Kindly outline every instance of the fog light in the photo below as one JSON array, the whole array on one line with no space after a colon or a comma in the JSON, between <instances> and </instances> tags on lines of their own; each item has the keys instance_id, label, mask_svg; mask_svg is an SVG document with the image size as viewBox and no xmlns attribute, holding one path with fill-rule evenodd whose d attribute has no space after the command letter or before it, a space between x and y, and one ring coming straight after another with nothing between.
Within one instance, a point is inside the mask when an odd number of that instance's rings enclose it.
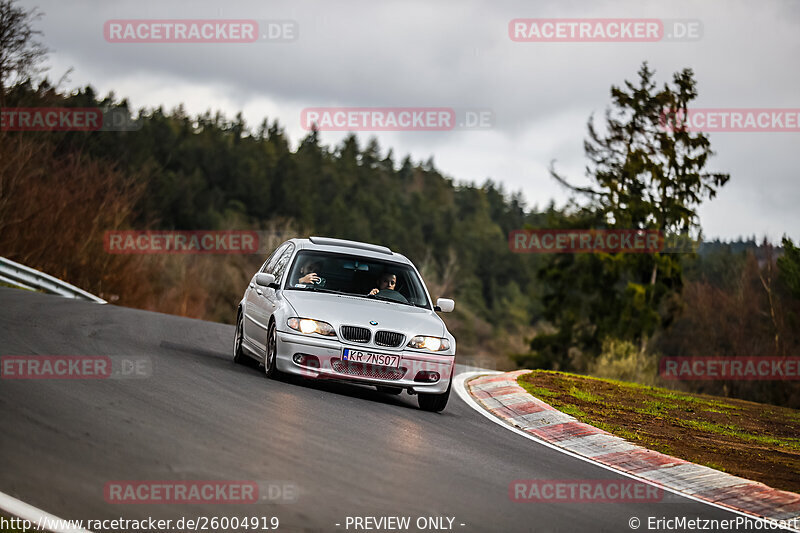
<instances>
[{"instance_id":1,"label":"fog light","mask_svg":"<svg viewBox=\"0 0 800 533\"><path fill-rule=\"evenodd\" d=\"M304 366L312 368L320 368L320 362L317 356L307 354L297 353L293 357L293 361L300 366Z\"/></svg>"},{"instance_id":2,"label":"fog light","mask_svg":"<svg viewBox=\"0 0 800 533\"><path fill-rule=\"evenodd\" d=\"M438 381L440 377L439 373L434 371L419 371L413 380L416 382L428 382L430 383Z\"/></svg>"}]
</instances>

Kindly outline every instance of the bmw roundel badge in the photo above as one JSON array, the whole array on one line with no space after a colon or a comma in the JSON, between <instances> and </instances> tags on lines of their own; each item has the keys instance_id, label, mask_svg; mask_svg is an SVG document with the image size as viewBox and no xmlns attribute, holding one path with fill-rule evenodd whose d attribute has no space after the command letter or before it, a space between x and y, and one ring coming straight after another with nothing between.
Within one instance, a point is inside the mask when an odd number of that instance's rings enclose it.
<instances>
[{"instance_id":1,"label":"bmw roundel badge","mask_svg":"<svg viewBox=\"0 0 800 533\"><path fill-rule=\"evenodd\" d=\"M373 320L372 319L369 323L369 324L374 326L379 324L378 323L378 322Z\"/></svg>"}]
</instances>

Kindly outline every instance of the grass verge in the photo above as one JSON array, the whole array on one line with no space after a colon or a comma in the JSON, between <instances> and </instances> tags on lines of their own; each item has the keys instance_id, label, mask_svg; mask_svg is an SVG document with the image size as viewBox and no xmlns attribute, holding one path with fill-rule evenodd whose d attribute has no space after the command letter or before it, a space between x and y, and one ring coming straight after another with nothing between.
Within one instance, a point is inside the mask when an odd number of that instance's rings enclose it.
<instances>
[{"instance_id":1,"label":"grass verge","mask_svg":"<svg viewBox=\"0 0 800 533\"><path fill-rule=\"evenodd\" d=\"M534 396L577 419L642 446L686 460L749 479L762 482L772 487L800 493L800 411L792 409L734 399L686 393L655 387L552 371L537 370L519 377L517 382Z\"/></svg>"}]
</instances>

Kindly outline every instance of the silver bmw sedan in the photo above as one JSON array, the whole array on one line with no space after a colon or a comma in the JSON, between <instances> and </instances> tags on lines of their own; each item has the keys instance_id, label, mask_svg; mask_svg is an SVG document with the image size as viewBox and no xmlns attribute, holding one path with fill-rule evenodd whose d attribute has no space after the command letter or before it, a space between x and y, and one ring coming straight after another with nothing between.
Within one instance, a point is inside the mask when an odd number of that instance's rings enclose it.
<instances>
[{"instance_id":1,"label":"silver bmw sedan","mask_svg":"<svg viewBox=\"0 0 800 533\"><path fill-rule=\"evenodd\" d=\"M420 409L439 412L445 408L450 394L456 343L437 312L451 312L454 307L454 300L440 298L433 304L419 273L409 259L383 246L331 238L311 237L286 241L275 250L252 278L238 307L233 356L236 363L253 359L263 364L267 376L273 377L282 372L317 379L332 379L371 385L388 394L400 394L403 390L417 395Z\"/></svg>"}]
</instances>

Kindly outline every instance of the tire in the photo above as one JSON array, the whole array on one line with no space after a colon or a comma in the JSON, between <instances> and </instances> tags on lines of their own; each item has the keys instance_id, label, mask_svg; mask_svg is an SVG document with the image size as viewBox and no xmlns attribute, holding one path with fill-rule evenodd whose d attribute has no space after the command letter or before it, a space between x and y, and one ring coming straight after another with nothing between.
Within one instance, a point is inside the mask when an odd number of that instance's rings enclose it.
<instances>
[{"instance_id":1,"label":"tire","mask_svg":"<svg viewBox=\"0 0 800 533\"><path fill-rule=\"evenodd\" d=\"M418 393L418 401L420 409L432 412L440 412L444 410L448 402L451 389L452 380L448 385L447 389L444 393L438 394L432 394Z\"/></svg>"},{"instance_id":2,"label":"tire","mask_svg":"<svg viewBox=\"0 0 800 533\"><path fill-rule=\"evenodd\" d=\"M401 388L382 386L376 386L377 391L386 394L394 395L398 395L402 393L403 389Z\"/></svg>"},{"instance_id":3,"label":"tire","mask_svg":"<svg viewBox=\"0 0 800 533\"><path fill-rule=\"evenodd\" d=\"M237 317L237 323L233 346L233 361L237 364L248 364L252 360L245 354L242 346L243 342L243 314L240 312Z\"/></svg>"},{"instance_id":4,"label":"tire","mask_svg":"<svg viewBox=\"0 0 800 533\"><path fill-rule=\"evenodd\" d=\"M276 366L277 348L277 336L275 322L270 322L267 335L267 340L265 349L264 366L266 377L272 379L276 379L280 374Z\"/></svg>"}]
</instances>

